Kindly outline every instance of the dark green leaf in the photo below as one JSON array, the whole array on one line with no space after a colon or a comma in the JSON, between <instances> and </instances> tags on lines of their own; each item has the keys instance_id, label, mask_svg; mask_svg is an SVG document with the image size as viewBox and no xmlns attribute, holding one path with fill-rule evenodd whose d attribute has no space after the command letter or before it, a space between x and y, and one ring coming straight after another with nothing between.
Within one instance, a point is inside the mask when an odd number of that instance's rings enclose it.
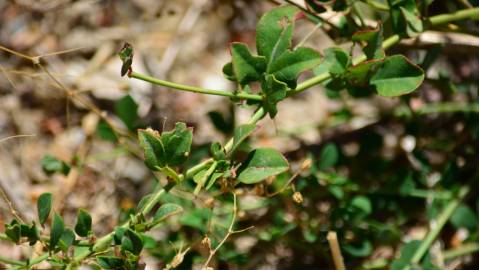
<instances>
[{"instance_id":1,"label":"dark green leaf","mask_svg":"<svg viewBox=\"0 0 479 270\"><path fill-rule=\"evenodd\" d=\"M232 43L231 47L232 59L233 70L236 78L238 82L242 85L246 85L250 82L259 80L266 69L266 58L263 56L253 56L250 52L246 44L240 43Z\"/></svg>"},{"instance_id":2,"label":"dark green leaf","mask_svg":"<svg viewBox=\"0 0 479 270\"><path fill-rule=\"evenodd\" d=\"M420 86L424 79L424 73L422 69L416 65L412 63L405 57L401 55L394 55L386 58L382 64L379 67L377 71L371 78L370 84L376 86L376 90L379 95L387 97L394 97L410 93Z\"/></svg>"},{"instance_id":3,"label":"dark green leaf","mask_svg":"<svg viewBox=\"0 0 479 270\"><path fill-rule=\"evenodd\" d=\"M372 207L371 202L368 197L359 195L357 196L355 196L351 201L351 206L361 211L366 215L368 215L372 213Z\"/></svg>"},{"instance_id":4,"label":"dark green leaf","mask_svg":"<svg viewBox=\"0 0 479 270\"><path fill-rule=\"evenodd\" d=\"M18 244L21 237L21 226L18 222L17 220L11 220L13 221L9 224L5 224L5 233L9 239Z\"/></svg>"},{"instance_id":5,"label":"dark green leaf","mask_svg":"<svg viewBox=\"0 0 479 270\"><path fill-rule=\"evenodd\" d=\"M339 153L338 149L336 145L332 143L329 143L322 148L320 155L319 164L319 169L324 170L334 166L337 162L339 158Z\"/></svg>"},{"instance_id":6,"label":"dark green leaf","mask_svg":"<svg viewBox=\"0 0 479 270\"><path fill-rule=\"evenodd\" d=\"M295 15L300 11L296 8L291 6L283 6L274 9L264 14L257 24L256 33L256 45L259 55L266 57L267 63L271 63L275 59L284 53L287 49L291 47L291 43L294 26Z\"/></svg>"},{"instance_id":7,"label":"dark green leaf","mask_svg":"<svg viewBox=\"0 0 479 270\"><path fill-rule=\"evenodd\" d=\"M50 175L57 172L67 175L68 174L70 170L70 166L66 163L50 155L45 155L42 160L42 167L43 171L49 175Z\"/></svg>"},{"instance_id":8,"label":"dark green leaf","mask_svg":"<svg viewBox=\"0 0 479 270\"><path fill-rule=\"evenodd\" d=\"M31 226L29 226L26 224L21 224L21 236L24 237L28 238L29 243L31 246L35 244L40 238L40 236L37 228L35 223L33 222Z\"/></svg>"},{"instance_id":9,"label":"dark green leaf","mask_svg":"<svg viewBox=\"0 0 479 270\"><path fill-rule=\"evenodd\" d=\"M233 131L234 127L234 120L233 116L234 112L231 112L229 116L225 117L223 114L218 111L210 111L209 113L208 111L208 116L213 124L217 130L227 135L228 135Z\"/></svg>"},{"instance_id":10,"label":"dark green leaf","mask_svg":"<svg viewBox=\"0 0 479 270\"><path fill-rule=\"evenodd\" d=\"M289 169L289 165L287 161L279 152L274 149L270 148L260 148L253 151L249 154L248 158L239 170L238 181L247 184L252 184L257 183L271 176L279 174L288 170Z\"/></svg>"},{"instance_id":11,"label":"dark green leaf","mask_svg":"<svg viewBox=\"0 0 479 270\"><path fill-rule=\"evenodd\" d=\"M241 143L255 130L256 126L252 124L245 124L238 126L234 131L233 144L231 150L231 152L234 152Z\"/></svg>"},{"instance_id":12,"label":"dark green leaf","mask_svg":"<svg viewBox=\"0 0 479 270\"><path fill-rule=\"evenodd\" d=\"M309 48L301 47L293 51L287 50L277 58L271 62L271 63L268 67L267 74L273 74L277 80L286 83L288 87L293 89L296 88L297 80L299 74L303 72L311 69L320 64L321 60L320 54L314 50Z\"/></svg>"},{"instance_id":13,"label":"dark green leaf","mask_svg":"<svg viewBox=\"0 0 479 270\"><path fill-rule=\"evenodd\" d=\"M39 196L39 197L37 201L37 207L39 222L42 226L46 221L51 211L53 198L51 193L44 193Z\"/></svg>"},{"instance_id":14,"label":"dark green leaf","mask_svg":"<svg viewBox=\"0 0 479 270\"><path fill-rule=\"evenodd\" d=\"M322 13L328 10L324 7L324 3L321 3L321 1L315 0L305 0L305 2L308 8L312 9L315 13Z\"/></svg>"},{"instance_id":15,"label":"dark green leaf","mask_svg":"<svg viewBox=\"0 0 479 270\"><path fill-rule=\"evenodd\" d=\"M138 255L140 254L142 249L143 249L143 242L140 235L138 234L134 231L130 229L127 229L124 234L121 243L122 250L125 250L130 252L133 254Z\"/></svg>"},{"instance_id":16,"label":"dark green leaf","mask_svg":"<svg viewBox=\"0 0 479 270\"><path fill-rule=\"evenodd\" d=\"M160 207L155 214L154 219L154 223L158 223L166 219L183 211L183 208L180 206L176 204L170 203L166 203L168 204L164 204L161 206Z\"/></svg>"},{"instance_id":17,"label":"dark green leaf","mask_svg":"<svg viewBox=\"0 0 479 270\"><path fill-rule=\"evenodd\" d=\"M369 86L369 81L371 77L376 71L379 66L383 63L382 60L369 60L350 67L349 67L345 77L349 84L352 86L364 89L367 89Z\"/></svg>"},{"instance_id":18,"label":"dark green leaf","mask_svg":"<svg viewBox=\"0 0 479 270\"><path fill-rule=\"evenodd\" d=\"M166 156L164 146L160 139L160 135L155 131L151 129L144 130L138 130L138 134L140 145L144 152L145 160L145 165L152 170L158 170L158 167L165 167L165 162Z\"/></svg>"},{"instance_id":19,"label":"dark green leaf","mask_svg":"<svg viewBox=\"0 0 479 270\"><path fill-rule=\"evenodd\" d=\"M138 106L131 96L130 95L126 95L123 97L115 103L115 111L117 115L130 130L134 130L136 123L138 119Z\"/></svg>"},{"instance_id":20,"label":"dark green leaf","mask_svg":"<svg viewBox=\"0 0 479 270\"><path fill-rule=\"evenodd\" d=\"M50 250L54 250L60 239L65 229L63 220L59 215L55 213L53 217L53 221L50 234Z\"/></svg>"},{"instance_id":21,"label":"dark green leaf","mask_svg":"<svg viewBox=\"0 0 479 270\"><path fill-rule=\"evenodd\" d=\"M128 228L120 227L116 227L114 233L113 239L116 245L120 245L124 235L127 229Z\"/></svg>"},{"instance_id":22,"label":"dark green leaf","mask_svg":"<svg viewBox=\"0 0 479 270\"><path fill-rule=\"evenodd\" d=\"M125 264L123 259L121 258L110 256L98 256L96 259L101 268L106 269L115 269L113 270L123 269Z\"/></svg>"},{"instance_id":23,"label":"dark green leaf","mask_svg":"<svg viewBox=\"0 0 479 270\"><path fill-rule=\"evenodd\" d=\"M372 253L373 249L373 247L370 241L366 240L365 240L360 243L355 245L351 244L344 245L343 248L346 252L347 253L355 257L364 257L368 256Z\"/></svg>"},{"instance_id":24,"label":"dark green leaf","mask_svg":"<svg viewBox=\"0 0 479 270\"><path fill-rule=\"evenodd\" d=\"M277 103L285 98L288 90L289 89L286 83L281 82L276 79L273 75L267 75L262 83L262 89L264 96L263 106L272 119L276 116L277 112Z\"/></svg>"},{"instance_id":25,"label":"dark green leaf","mask_svg":"<svg viewBox=\"0 0 479 270\"><path fill-rule=\"evenodd\" d=\"M82 237L87 237L91 231L92 223L92 219L90 215L86 210L82 209L81 208L78 212L77 218L77 222L74 229L77 234Z\"/></svg>"},{"instance_id":26,"label":"dark green leaf","mask_svg":"<svg viewBox=\"0 0 479 270\"><path fill-rule=\"evenodd\" d=\"M188 128L185 123L177 122L174 130L167 132L163 132L161 135L161 141L164 147L166 158L166 163L172 166L176 166L180 165L185 162L189 154L192 142L192 129Z\"/></svg>"}]
</instances>

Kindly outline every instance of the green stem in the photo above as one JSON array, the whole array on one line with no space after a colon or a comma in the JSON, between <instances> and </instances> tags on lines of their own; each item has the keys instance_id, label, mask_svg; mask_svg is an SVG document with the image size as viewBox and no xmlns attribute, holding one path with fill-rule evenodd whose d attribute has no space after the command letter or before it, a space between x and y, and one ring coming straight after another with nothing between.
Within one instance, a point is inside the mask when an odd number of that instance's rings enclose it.
<instances>
[{"instance_id":1,"label":"green stem","mask_svg":"<svg viewBox=\"0 0 479 270\"><path fill-rule=\"evenodd\" d=\"M153 84L167 87L185 91L196 93L222 96L246 100L261 101L262 97L259 95L251 94L242 92L238 93L234 93L233 91L219 90L206 89L198 87L180 84L158 79L153 77L135 72L132 72L130 77L145 81Z\"/></svg>"},{"instance_id":2,"label":"green stem","mask_svg":"<svg viewBox=\"0 0 479 270\"><path fill-rule=\"evenodd\" d=\"M429 20L432 25L436 25L445 24L454 21L473 18L471 19L478 19L479 17L479 8L472 8L470 9L466 9L462 10L449 14L443 14L434 16L429 19Z\"/></svg>"},{"instance_id":3,"label":"green stem","mask_svg":"<svg viewBox=\"0 0 479 270\"><path fill-rule=\"evenodd\" d=\"M443 251L443 256L444 260L448 260L466 255L477 252L479 251L479 243L468 243L460 246L456 248L448 250L444 252Z\"/></svg>"},{"instance_id":4,"label":"green stem","mask_svg":"<svg viewBox=\"0 0 479 270\"><path fill-rule=\"evenodd\" d=\"M194 194L195 196L198 195L198 194L201 189L205 184L207 180L214 172L216 168L218 163L215 161L201 178L198 182L196 188L195 186Z\"/></svg>"},{"instance_id":5,"label":"green stem","mask_svg":"<svg viewBox=\"0 0 479 270\"><path fill-rule=\"evenodd\" d=\"M453 213L467 195L471 189L470 185L462 186L458 193L456 198L450 201L438 218L435 226L426 236L422 241L420 245L412 257L411 262L413 264L419 263L422 258L428 250L441 231L444 226L447 222ZM408 269L407 267L404 269Z\"/></svg>"},{"instance_id":6,"label":"green stem","mask_svg":"<svg viewBox=\"0 0 479 270\"><path fill-rule=\"evenodd\" d=\"M24 262L12 259L0 256L0 263L8 264L10 265L25 266L25 263Z\"/></svg>"}]
</instances>

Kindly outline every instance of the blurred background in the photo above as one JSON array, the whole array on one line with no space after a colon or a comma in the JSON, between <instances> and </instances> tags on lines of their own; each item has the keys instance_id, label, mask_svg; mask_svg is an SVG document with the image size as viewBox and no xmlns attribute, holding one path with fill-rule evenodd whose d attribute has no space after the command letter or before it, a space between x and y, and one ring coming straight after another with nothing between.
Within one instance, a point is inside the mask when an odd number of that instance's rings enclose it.
<instances>
[{"instance_id":1,"label":"blurred background","mask_svg":"<svg viewBox=\"0 0 479 270\"><path fill-rule=\"evenodd\" d=\"M36 219L36 198L43 192L53 192L55 211L63 215L67 224L74 225L78 207L88 209L93 217L95 234L99 236L109 232L156 184L142 160L138 147L115 137L104 121L109 121L120 130L129 130L121 120L122 104L133 98L141 124L161 131L171 129L178 120L194 127L194 146L189 164L206 157L211 141L224 141L231 136L235 124L246 122L253 109L247 106L231 103L227 98L176 91L120 76L121 63L117 54L126 41L135 49L133 64L134 71L175 82L222 90L234 89L235 85L223 78L222 67L230 60L229 42L240 41L254 48L256 22L264 12L283 2L250 0L134 0L130 1L12 0L0 2L0 102L0 139L19 134L30 135L0 142L0 185L24 220ZM431 29L415 39L405 40L387 54L403 53L425 69L428 78L419 90L407 97L391 99L350 94L317 86L279 104L279 114L274 120L264 119L249 144L277 148L291 160L292 173L299 172L294 188L304 196L301 203L294 202L291 190L267 200L258 186L240 198L239 228L255 227L230 239L218 256L216 269L329 269L331 263L325 235L330 228L338 231L348 269L387 269L387 264L395 258L403 243L423 237L434 218L451 197L449 192L476 177L479 128L478 115L479 41L477 24L470 20ZM151 232L149 251L144 259L149 269L162 269L181 248L192 247L180 269L189 269L198 264L206 253L199 243L207 229L211 214L201 203L189 202L193 209L160 229ZM298 22L295 41L299 42L312 32L305 45L320 50L337 45L350 51L349 35L361 27L354 12L347 10L340 12L329 11L321 16L331 22L320 29L307 20ZM431 251L434 264L444 268L451 266L451 260L439 259L434 252L449 249L477 239L479 201L474 193L461 206L460 211L445 228L438 243ZM4 240L0 244L0 255L23 260L41 251L41 247L14 246ZM477 1L436 1L425 12L430 15L445 13L477 5ZM68 173L48 174L42 164L46 154L70 164ZM365 1L357 1L371 28L379 20L388 21L388 13L371 10ZM217 223L225 228L232 200L218 196ZM453 260L458 269L475 269L476 255ZM0 200L0 228L12 219L9 205ZM300 165L307 157L313 161L312 169L301 172ZM38 57L45 69L33 65L31 57ZM278 186L287 181L290 175L278 176ZM358 47L350 50L358 55Z\"/></svg>"}]
</instances>

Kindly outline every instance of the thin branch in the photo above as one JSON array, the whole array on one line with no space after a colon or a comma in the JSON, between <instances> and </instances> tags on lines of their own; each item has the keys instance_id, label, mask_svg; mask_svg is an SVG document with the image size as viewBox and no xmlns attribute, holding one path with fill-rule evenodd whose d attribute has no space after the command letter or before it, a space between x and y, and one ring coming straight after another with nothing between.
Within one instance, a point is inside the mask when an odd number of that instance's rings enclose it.
<instances>
[{"instance_id":1,"label":"thin branch","mask_svg":"<svg viewBox=\"0 0 479 270\"><path fill-rule=\"evenodd\" d=\"M218 245L212 250L210 249L209 257L208 258L205 262L201 268L201 270L207 270L210 262L214 256L218 251L220 248L232 234L236 233L233 229L233 227L235 223L237 215L237 204L236 195L233 190L233 214L231 222L229 226L227 234L224 237Z\"/></svg>"}]
</instances>

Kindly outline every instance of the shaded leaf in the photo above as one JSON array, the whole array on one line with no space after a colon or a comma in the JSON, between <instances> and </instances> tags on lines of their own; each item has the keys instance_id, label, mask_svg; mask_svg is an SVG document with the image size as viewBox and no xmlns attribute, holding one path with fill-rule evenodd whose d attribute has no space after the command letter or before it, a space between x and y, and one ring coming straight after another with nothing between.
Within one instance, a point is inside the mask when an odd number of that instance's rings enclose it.
<instances>
[{"instance_id":1,"label":"shaded leaf","mask_svg":"<svg viewBox=\"0 0 479 270\"><path fill-rule=\"evenodd\" d=\"M127 229L124 233L121 243L122 250L125 250L130 252L133 254L138 255L140 254L142 249L143 249L143 242L140 235L134 231L130 229Z\"/></svg>"},{"instance_id":2,"label":"shaded leaf","mask_svg":"<svg viewBox=\"0 0 479 270\"><path fill-rule=\"evenodd\" d=\"M339 158L339 153L338 149L336 145L332 143L328 143L328 144L324 146L321 150L319 162L319 168L322 170L328 169L336 164Z\"/></svg>"},{"instance_id":3,"label":"shaded leaf","mask_svg":"<svg viewBox=\"0 0 479 270\"><path fill-rule=\"evenodd\" d=\"M228 62L228 63L224 65L222 71L225 78L231 81L237 81L237 79L234 72L233 67L233 66L232 62Z\"/></svg>"},{"instance_id":4,"label":"shaded leaf","mask_svg":"<svg viewBox=\"0 0 479 270\"><path fill-rule=\"evenodd\" d=\"M124 262L122 258L115 257L111 256L98 256L96 259L101 268L106 269L123 269Z\"/></svg>"},{"instance_id":5,"label":"shaded leaf","mask_svg":"<svg viewBox=\"0 0 479 270\"><path fill-rule=\"evenodd\" d=\"M62 235L58 244L58 245L62 251L63 250L65 253L71 245L72 245L75 240L75 236L74 232L70 229L65 229Z\"/></svg>"},{"instance_id":6,"label":"shaded leaf","mask_svg":"<svg viewBox=\"0 0 479 270\"><path fill-rule=\"evenodd\" d=\"M471 208L464 204L460 204L456 209L452 215L450 220L453 225L457 228L465 228L471 231L472 232L476 230L477 228L478 223L478 219L476 215L471 209Z\"/></svg>"},{"instance_id":7,"label":"shaded leaf","mask_svg":"<svg viewBox=\"0 0 479 270\"><path fill-rule=\"evenodd\" d=\"M117 137L115 133L109 125L103 120L101 120L98 124L96 128L96 134L101 138L104 140L114 142L116 142L118 138Z\"/></svg>"},{"instance_id":8,"label":"shaded leaf","mask_svg":"<svg viewBox=\"0 0 479 270\"><path fill-rule=\"evenodd\" d=\"M328 72L335 76L339 76L343 75L351 64L351 59L348 53L342 49L337 47L333 47L325 50L324 53L325 55L321 64L321 65L314 69L314 73L317 75L324 73L324 72Z\"/></svg>"},{"instance_id":9,"label":"shaded leaf","mask_svg":"<svg viewBox=\"0 0 479 270\"><path fill-rule=\"evenodd\" d=\"M210 150L211 154L215 160L223 160L227 157L226 156L224 149L220 143L218 142L213 142L211 145Z\"/></svg>"},{"instance_id":10,"label":"shaded leaf","mask_svg":"<svg viewBox=\"0 0 479 270\"><path fill-rule=\"evenodd\" d=\"M21 237L21 226L17 220L11 220L13 221L9 224L5 224L5 233L9 239L18 244Z\"/></svg>"},{"instance_id":11,"label":"shaded leaf","mask_svg":"<svg viewBox=\"0 0 479 270\"><path fill-rule=\"evenodd\" d=\"M251 152L245 162L239 170L238 181L247 184L252 184L257 183L271 176L279 174L288 170L289 169L289 165L287 161L277 150L270 148L260 148Z\"/></svg>"}]
</instances>

